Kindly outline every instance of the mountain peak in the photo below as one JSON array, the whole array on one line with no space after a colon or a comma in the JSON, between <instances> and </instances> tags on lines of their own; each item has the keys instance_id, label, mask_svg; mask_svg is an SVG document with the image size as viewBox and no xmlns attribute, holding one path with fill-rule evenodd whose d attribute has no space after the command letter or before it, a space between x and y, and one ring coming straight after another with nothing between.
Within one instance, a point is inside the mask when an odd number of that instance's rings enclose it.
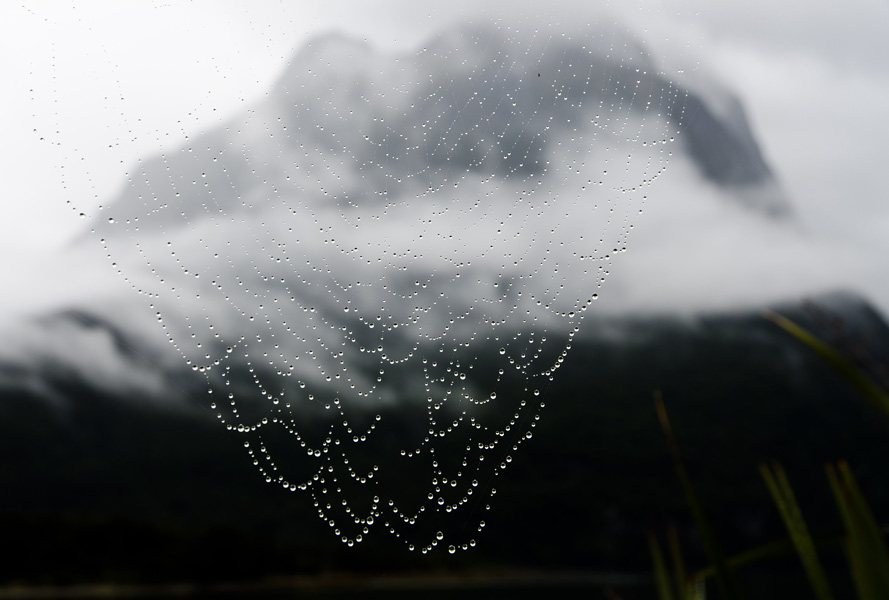
<instances>
[{"instance_id":1,"label":"mountain peak","mask_svg":"<svg viewBox=\"0 0 889 600\"><path fill-rule=\"evenodd\" d=\"M625 123L666 120L664 127L675 128L681 150L696 166L702 177L726 191L727 198L768 216L786 216L792 211L759 150L738 98L724 92L719 100L680 86L672 75L658 72L642 43L627 36L605 35L595 29L577 39L540 33L527 36L489 24L461 23L439 32L413 54L382 54L360 39L333 32L312 38L296 54L267 99L225 126L205 132L187 152L149 160L112 207L117 223L129 221L128 231L175 227L194 219L228 214L268 197L295 193L307 199L328 196L334 187L345 190L334 195L362 202L441 187L445 182L469 173L500 178L536 176L546 177L557 147L582 135L591 148L632 141ZM107 235L113 228L102 222L95 229Z\"/></svg>"}]
</instances>

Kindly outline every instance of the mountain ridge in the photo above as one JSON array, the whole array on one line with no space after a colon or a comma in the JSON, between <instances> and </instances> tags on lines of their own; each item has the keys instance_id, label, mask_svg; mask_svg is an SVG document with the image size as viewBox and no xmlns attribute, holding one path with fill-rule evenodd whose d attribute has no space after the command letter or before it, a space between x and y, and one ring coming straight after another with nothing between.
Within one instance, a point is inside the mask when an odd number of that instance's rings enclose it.
<instances>
[{"instance_id":1,"label":"mountain ridge","mask_svg":"<svg viewBox=\"0 0 889 600\"><path fill-rule=\"evenodd\" d=\"M550 146L567 135L569 125L589 118L592 110L579 105L597 101L601 110L662 111L679 131L679 139L704 178L726 189L729 197L769 216L788 216L793 213L764 160L736 97L722 98L720 102L735 105L730 123L708 104L707 97L673 82L671 75L659 73L646 57L628 62L621 55L606 58L587 48L583 39L549 45L502 36L494 27L462 25L436 35L418 53L398 56L379 55L366 42L336 33L316 38L298 50L267 98L222 126L211 129L171 153L149 159L131 179L129 187L103 211L134 235L154 223L168 230L204 216L224 217L237 207L264 202L262 195L302 194L312 197L337 186L315 162L343 163L344 174L360 168L371 181L371 189L398 195L400 178L426 178L424 185L439 186L452 170L491 170L501 176L545 174L547 161L553 158ZM92 226L98 236L113 235L115 227L104 218ZM407 163L388 172L372 156L385 154L388 164ZM477 82L491 87L479 102ZM264 150L271 143L280 145L277 153ZM445 105L435 96L448 89ZM464 132L459 122L475 125Z\"/></svg>"}]
</instances>

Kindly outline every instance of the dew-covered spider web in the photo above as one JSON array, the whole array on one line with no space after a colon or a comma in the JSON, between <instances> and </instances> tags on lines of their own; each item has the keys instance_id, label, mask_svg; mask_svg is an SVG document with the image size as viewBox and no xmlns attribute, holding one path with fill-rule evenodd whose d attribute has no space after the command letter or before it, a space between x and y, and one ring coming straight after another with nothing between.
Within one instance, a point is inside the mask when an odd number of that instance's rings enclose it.
<instances>
[{"instance_id":1,"label":"dew-covered spider web","mask_svg":"<svg viewBox=\"0 0 889 600\"><path fill-rule=\"evenodd\" d=\"M378 534L392 534L412 551L465 550L476 544L501 479L523 443L532 438L548 398L546 388L557 374L619 255L626 250L652 183L663 174L683 122L685 93L672 75L661 69L636 31L611 19L573 24L569 15L487 15L445 20L411 48L385 48L352 34L317 33L301 40L271 89L228 114L216 116L213 96L193 110L210 117L195 135L189 128L191 113L155 132L156 149L128 167L127 182L113 199L90 211L93 239L101 243L114 267L145 298L172 345L206 382L207 397L198 399L238 441L267 483L310 496L318 515L343 542L351 546ZM139 126L118 80L106 82L105 116L125 129ZM91 51L123 74L129 67L106 46ZM79 169L77 148L66 154L68 171ZM206 69L225 74L225 65L210 60Z\"/></svg>"}]
</instances>

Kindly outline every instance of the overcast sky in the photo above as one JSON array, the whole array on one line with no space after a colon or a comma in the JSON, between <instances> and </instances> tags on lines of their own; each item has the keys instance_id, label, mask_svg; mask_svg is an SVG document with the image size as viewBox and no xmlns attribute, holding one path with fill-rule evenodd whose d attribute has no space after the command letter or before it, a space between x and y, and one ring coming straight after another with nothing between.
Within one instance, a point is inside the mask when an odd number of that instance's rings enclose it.
<instances>
[{"instance_id":1,"label":"overcast sky","mask_svg":"<svg viewBox=\"0 0 889 600\"><path fill-rule=\"evenodd\" d=\"M310 34L333 29L344 30L384 48L407 51L446 21L479 14L478 1L453 0L430 7L425 3L398 1L367 3L329 1L321 2L67 2L3 3L0 9L0 76L5 110L0 111L0 175L3 212L0 221L0 269L8 279L28 266L27 255L54 251L86 226L79 213L91 214L125 183L128 170L141 156L180 145L185 137L218 123L262 97L294 51ZM889 94L889 44L884 28L889 21L889 4L881 0L809 1L732 0L718 3L686 0L619 2L604 9L618 15L650 42L657 58L701 74L712 73L741 97L760 145L808 230L863 257L862 281L880 276L882 264L889 264L889 210L884 184L889 126L885 105ZM585 1L560 3L559 11L575 24L600 13L603 7ZM485 15L495 18L519 12L516 1L483 3Z\"/></svg>"}]
</instances>

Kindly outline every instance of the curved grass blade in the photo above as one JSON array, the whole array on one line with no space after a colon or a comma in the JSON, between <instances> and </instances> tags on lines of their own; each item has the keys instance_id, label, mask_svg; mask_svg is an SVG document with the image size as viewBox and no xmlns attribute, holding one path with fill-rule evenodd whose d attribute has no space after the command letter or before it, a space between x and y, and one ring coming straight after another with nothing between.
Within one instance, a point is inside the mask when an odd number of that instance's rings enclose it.
<instances>
[{"instance_id":1,"label":"curved grass blade","mask_svg":"<svg viewBox=\"0 0 889 600\"><path fill-rule=\"evenodd\" d=\"M835 469L831 464L826 465L828 479L847 533L847 552L854 581L861 600L875 600L889 598L889 554L883 533L865 500L851 471L845 462L840 462Z\"/></svg>"},{"instance_id":2,"label":"curved grass blade","mask_svg":"<svg viewBox=\"0 0 889 600\"><path fill-rule=\"evenodd\" d=\"M852 577L861 600L879 600L880 597L870 569L866 566L867 552L859 532L859 526L847 490L837 475L833 465L827 464L826 468L828 480L835 497L837 506L847 533L846 550Z\"/></svg>"},{"instance_id":3,"label":"curved grass blade","mask_svg":"<svg viewBox=\"0 0 889 600\"><path fill-rule=\"evenodd\" d=\"M648 544L654 567L657 592L659 600L674 600L673 590L671 585L669 573L668 573L660 546L655 536L652 532L648 532Z\"/></svg>"},{"instance_id":4,"label":"curved grass blade","mask_svg":"<svg viewBox=\"0 0 889 600\"><path fill-rule=\"evenodd\" d=\"M675 525L671 524L668 529L668 546L670 553L673 570L677 596L681 600L687 600L695 597L695 595L693 587L688 578L677 530Z\"/></svg>"},{"instance_id":5,"label":"curved grass blade","mask_svg":"<svg viewBox=\"0 0 889 600\"><path fill-rule=\"evenodd\" d=\"M742 595L723 553L720 548L712 529L705 515L686 471L670 424L662 397L659 391L655 391L654 398L660 424L665 435L675 468L691 511L695 524L702 539L705 551L714 569L717 583L723 596L727 600L740 600Z\"/></svg>"},{"instance_id":6,"label":"curved grass blade","mask_svg":"<svg viewBox=\"0 0 889 600\"><path fill-rule=\"evenodd\" d=\"M835 349L789 319L770 310L765 310L763 316L777 325L810 348L861 395L885 415L889 418L889 393L847 358Z\"/></svg>"},{"instance_id":7,"label":"curved grass blade","mask_svg":"<svg viewBox=\"0 0 889 600\"><path fill-rule=\"evenodd\" d=\"M859 543L865 553L865 563L875 581L881 597L889 599L889 550L882 530L865 499L851 470L845 461L838 461L837 469L851 505L850 507L855 517L858 527L857 534L861 539Z\"/></svg>"},{"instance_id":8,"label":"curved grass blade","mask_svg":"<svg viewBox=\"0 0 889 600\"><path fill-rule=\"evenodd\" d=\"M797 554L792 541L789 537L767 543L726 558L728 565L735 569L763 562L772 559L789 557ZM829 531L819 535L814 535L813 540L818 548L833 544L844 545L848 538L841 532L836 533ZM691 574L691 581L713 577L715 573L713 567L709 566Z\"/></svg>"},{"instance_id":9,"label":"curved grass blade","mask_svg":"<svg viewBox=\"0 0 889 600\"><path fill-rule=\"evenodd\" d=\"M790 538L800 558L807 576L818 600L832 600L833 596L826 576L817 555L814 542L809 532L794 494L784 470L779 464L774 464L771 471L766 465L760 465L760 472L789 532Z\"/></svg>"}]
</instances>

